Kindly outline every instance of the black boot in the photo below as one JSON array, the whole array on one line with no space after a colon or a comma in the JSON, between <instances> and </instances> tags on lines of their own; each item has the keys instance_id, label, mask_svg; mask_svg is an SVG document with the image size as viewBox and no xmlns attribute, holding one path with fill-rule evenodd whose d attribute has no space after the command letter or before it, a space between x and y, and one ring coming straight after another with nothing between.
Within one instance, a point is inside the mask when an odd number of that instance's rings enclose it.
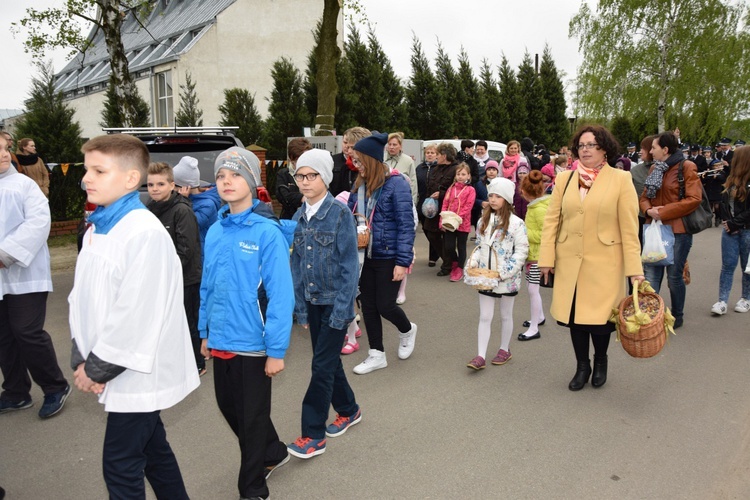
<instances>
[{"instance_id":1,"label":"black boot","mask_svg":"<svg viewBox=\"0 0 750 500\"><path fill-rule=\"evenodd\" d=\"M607 375L608 357L605 355L602 357L595 356L594 359L593 370L593 374L591 380L591 385L594 387L601 387L606 383Z\"/></svg>"},{"instance_id":2,"label":"black boot","mask_svg":"<svg viewBox=\"0 0 750 500\"><path fill-rule=\"evenodd\" d=\"M589 359L584 362L578 362L577 370L573 378L569 384L569 389L572 391L577 391L581 390L588 381L589 377L592 372L590 363Z\"/></svg>"}]
</instances>

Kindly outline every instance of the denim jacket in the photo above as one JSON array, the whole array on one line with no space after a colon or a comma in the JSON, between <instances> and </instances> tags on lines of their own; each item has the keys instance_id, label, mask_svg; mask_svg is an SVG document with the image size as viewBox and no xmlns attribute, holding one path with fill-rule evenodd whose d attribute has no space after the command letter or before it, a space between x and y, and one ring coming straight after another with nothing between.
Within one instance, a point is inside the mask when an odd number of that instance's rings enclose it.
<instances>
[{"instance_id":1,"label":"denim jacket","mask_svg":"<svg viewBox=\"0 0 750 500\"><path fill-rule=\"evenodd\" d=\"M351 211L345 206L337 201L328 193L316 214L307 220L305 216L306 202L300 207L292 219L298 223L295 230L291 262L295 294L295 313L299 324L308 324L306 302L316 305L333 305L333 310L330 316L329 327L336 329L345 329L355 316L354 305L359 277L359 269L356 224Z\"/></svg>"}]
</instances>

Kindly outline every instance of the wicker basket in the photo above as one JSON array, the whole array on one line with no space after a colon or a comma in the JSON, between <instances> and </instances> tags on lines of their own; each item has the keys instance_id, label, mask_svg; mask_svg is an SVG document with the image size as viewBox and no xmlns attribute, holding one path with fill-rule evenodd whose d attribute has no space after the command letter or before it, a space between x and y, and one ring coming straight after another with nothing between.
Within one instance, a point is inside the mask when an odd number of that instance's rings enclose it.
<instances>
[{"instance_id":1,"label":"wicker basket","mask_svg":"<svg viewBox=\"0 0 750 500\"><path fill-rule=\"evenodd\" d=\"M664 316L665 312L665 306L663 300L658 294L651 292L640 292L640 298L637 283L633 286L633 295L622 300L619 307L618 337L623 347L628 354L637 358L651 358L661 351L666 341L667 335ZM632 315L642 312L641 304L648 306L646 313L651 317L651 321L647 324L641 326L637 333L627 332L626 319Z\"/></svg>"},{"instance_id":2,"label":"wicker basket","mask_svg":"<svg viewBox=\"0 0 750 500\"><path fill-rule=\"evenodd\" d=\"M466 267L464 280L465 284L469 285L478 290L492 290L498 285L500 277L500 272L491 269L492 255L494 252L496 261L500 261L496 250L490 246L490 255L488 264L488 268L470 267ZM480 246L476 246L467 259L467 262L471 262L475 252L479 251Z\"/></svg>"}]
</instances>

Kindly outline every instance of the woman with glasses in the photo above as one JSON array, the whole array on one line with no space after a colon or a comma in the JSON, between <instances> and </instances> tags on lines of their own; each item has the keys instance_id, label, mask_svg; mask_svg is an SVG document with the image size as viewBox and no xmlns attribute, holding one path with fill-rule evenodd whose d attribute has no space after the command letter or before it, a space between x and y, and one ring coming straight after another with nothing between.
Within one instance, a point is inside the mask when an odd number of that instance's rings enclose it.
<instances>
[{"instance_id":1,"label":"woman with glasses","mask_svg":"<svg viewBox=\"0 0 750 500\"><path fill-rule=\"evenodd\" d=\"M34 140L29 138L22 138L18 143L18 147L16 155L23 173L35 181L47 198L49 198L49 171L42 159L38 156L36 146Z\"/></svg>"},{"instance_id":2,"label":"woman with glasses","mask_svg":"<svg viewBox=\"0 0 750 500\"><path fill-rule=\"evenodd\" d=\"M400 336L398 355L400 359L408 359L414 350L417 325L411 322L396 301L400 285L413 261L413 247L415 236L415 216L410 185L403 175L391 175L390 169L383 161L388 134L380 133L358 140L351 151L352 161L360 172L347 204L353 212L363 214L370 229L369 243L363 250L364 258L360 280L360 303L369 343L368 357L353 369L356 374L365 374L388 366L384 348L382 318L386 319L398 329Z\"/></svg>"},{"instance_id":3,"label":"woman with glasses","mask_svg":"<svg viewBox=\"0 0 750 500\"><path fill-rule=\"evenodd\" d=\"M579 161L577 169L558 173L544 224L538 262L543 282L553 273L555 279L550 313L560 324L569 328L577 363L577 370L568 387L573 392L583 388L591 376L592 387L601 387L607 380L607 351L614 325L608 321L612 311L625 295L625 278L629 277L631 282L644 280L638 236L638 200L629 173L611 167L607 161L618 157L619 147L617 141L607 129L596 124L580 128L572 139L571 152ZM593 376L589 356L590 342L594 347L594 361Z\"/></svg>"}]
</instances>

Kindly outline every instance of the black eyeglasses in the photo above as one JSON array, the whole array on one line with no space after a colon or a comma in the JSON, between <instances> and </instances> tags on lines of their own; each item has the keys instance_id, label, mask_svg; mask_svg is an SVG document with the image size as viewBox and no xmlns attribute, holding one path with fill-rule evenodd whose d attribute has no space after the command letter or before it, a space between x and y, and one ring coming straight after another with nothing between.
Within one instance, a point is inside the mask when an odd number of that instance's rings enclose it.
<instances>
[{"instance_id":1,"label":"black eyeglasses","mask_svg":"<svg viewBox=\"0 0 750 500\"><path fill-rule=\"evenodd\" d=\"M302 182L304 180L308 180L306 181L311 182L315 180L320 174L316 172L311 172L313 173L303 174L297 174L293 175L294 180L298 182Z\"/></svg>"}]
</instances>

